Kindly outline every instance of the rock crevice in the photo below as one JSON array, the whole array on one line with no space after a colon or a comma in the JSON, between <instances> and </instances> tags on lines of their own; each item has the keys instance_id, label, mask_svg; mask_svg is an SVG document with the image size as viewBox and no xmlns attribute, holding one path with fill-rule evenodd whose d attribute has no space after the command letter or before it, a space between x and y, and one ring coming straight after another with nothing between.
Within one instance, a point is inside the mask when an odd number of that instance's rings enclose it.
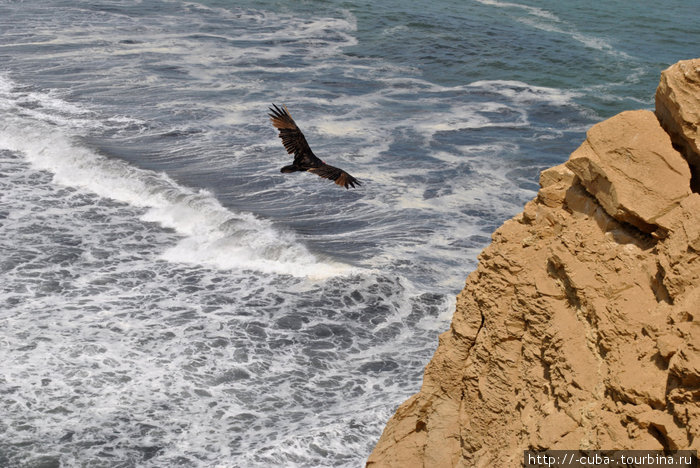
<instances>
[{"instance_id":1,"label":"rock crevice","mask_svg":"<svg viewBox=\"0 0 700 468\"><path fill-rule=\"evenodd\" d=\"M387 425L367 464L372 467L519 466L525 449L700 449L700 197L694 185L700 166L698 128L700 109L700 59L678 63L664 71L656 97L657 111L627 111L590 128L586 140L565 163L542 172L537 197L493 234L491 244L480 254L478 267L468 278L458 300L450 329L440 336L438 349L426 368L421 391L402 404Z\"/></svg>"}]
</instances>

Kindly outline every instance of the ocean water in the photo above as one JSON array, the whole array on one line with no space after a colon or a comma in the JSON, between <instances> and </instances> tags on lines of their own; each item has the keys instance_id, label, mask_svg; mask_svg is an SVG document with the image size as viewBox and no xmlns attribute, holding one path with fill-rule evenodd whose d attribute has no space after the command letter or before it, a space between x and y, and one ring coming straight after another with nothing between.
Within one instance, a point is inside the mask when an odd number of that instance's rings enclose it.
<instances>
[{"instance_id":1,"label":"ocean water","mask_svg":"<svg viewBox=\"0 0 700 468\"><path fill-rule=\"evenodd\" d=\"M635 2L610 1L595 7L576 1L300 1L25 1L0 1L0 389L0 467L144 467L362 466L395 408L420 388L422 373L450 320L456 295L493 231L536 194L538 172L563 161L581 142L588 126L626 109L651 108L660 70L679 60L700 56L699 1ZM317 155L355 175L364 185L347 191L311 174L280 174L278 169L290 161L266 115L270 103L286 104Z\"/></svg>"}]
</instances>

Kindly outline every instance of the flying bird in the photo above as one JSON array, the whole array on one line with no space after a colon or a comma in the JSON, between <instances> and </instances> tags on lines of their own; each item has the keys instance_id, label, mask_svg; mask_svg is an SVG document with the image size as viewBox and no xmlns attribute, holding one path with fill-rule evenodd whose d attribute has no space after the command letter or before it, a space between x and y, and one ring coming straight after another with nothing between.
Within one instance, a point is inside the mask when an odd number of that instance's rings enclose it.
<instances>
[{"instance_id":1,"label":"flying bird","mask_svg":"<svg viewBox=\"0 0 700 468\"><path fill-rule=\"evenodd\" d=\"M269 115L273 126L279 130L279 135L287 152L295 156L292 164L281 168L281 173L289 173L299 171L305 171L313 173L319 176L334 181L337 185L347 188L362 185L358 180L343 170L327 164L314 155L301 131L292 118L284 104L280 110L274 103Z\"/></svg>"}]
</instances>

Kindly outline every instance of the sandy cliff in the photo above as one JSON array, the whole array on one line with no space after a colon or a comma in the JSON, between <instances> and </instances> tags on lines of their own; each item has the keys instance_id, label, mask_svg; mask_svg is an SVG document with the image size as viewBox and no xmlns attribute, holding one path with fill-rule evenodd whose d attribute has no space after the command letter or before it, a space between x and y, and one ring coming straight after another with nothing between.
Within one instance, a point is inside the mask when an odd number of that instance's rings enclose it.
<instances>
[{"instance_id":1,"label":"sandy cliff","mask_svg":"<svg viewBox=\"0 0 700 468\"><path fill-rule=\"evenodd\" d=\"M478 268L469 276L459 297L450 330L440 336L438 349L427 367L421 391L402 404L387 425L367 464L371 467L520 466L524 449L614 448L619 449L700 448L700 194L696 192L700 167L700 59L681 62L664 71L656 98L656 111L627 111L590 128L586 139L565 164L543 171L537 197L493 234L493 243L480 254Z\"/></svg>"}]
</instances>

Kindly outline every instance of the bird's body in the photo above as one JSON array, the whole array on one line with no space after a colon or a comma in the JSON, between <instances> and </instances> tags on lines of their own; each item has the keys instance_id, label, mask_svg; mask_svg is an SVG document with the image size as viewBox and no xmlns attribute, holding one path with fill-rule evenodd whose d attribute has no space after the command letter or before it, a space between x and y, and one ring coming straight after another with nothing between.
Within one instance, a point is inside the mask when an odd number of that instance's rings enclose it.
<instances>
[{"instance_id":1,"label":"bird's body","mask_svg":"<svg viewBox=\"0 0 700 468\"><path fill-rule=\"evenodd\" d=\"M295 156L292 164L281 168L281 173L288 173L300 171L310 172L322 177L333 181L338 185L347 188L361 185L359 181L343 170L327 164L313 154L303 134L294 121L284 105L281 109L274 104L269 115L273 126L279 130L279 135L287 152Z\"/></svg>"}]
</instances>

